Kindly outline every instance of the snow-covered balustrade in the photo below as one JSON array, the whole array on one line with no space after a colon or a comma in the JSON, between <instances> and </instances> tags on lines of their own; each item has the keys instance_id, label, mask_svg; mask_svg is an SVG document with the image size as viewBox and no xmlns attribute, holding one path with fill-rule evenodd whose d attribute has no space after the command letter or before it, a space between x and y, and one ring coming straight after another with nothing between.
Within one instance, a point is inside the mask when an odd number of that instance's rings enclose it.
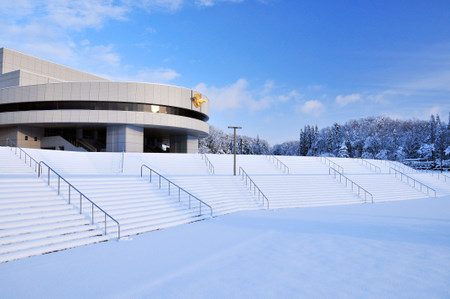
<instances>
[{"instance_id":1,"label":"snow-covered balustrade","mask_svg":"<svg viewBox=\"0 0 450 299\"><path fill-rule=\"evenodd\" d=\"M30 168L34 168L34 172L37 172L38 164L38 162L26 152L21 148L17 146L18 145L9 138L7 138L7 146L9 146L11 150L14 148L14 152L16 156L18 156L21 161L23 157L23 159L25 164L29 165Z\"/></svg>"},{"instance_id":2,"label":"snow-covered balustrade","mask_svg":"<svg viewBox=\"0 0 450 299\"><path fill-rule=\"evenodd\" d=\"M394 168L390 167L389 171L390 175L392 173L394 174L396 178L400 179L402 182L406 182L408 185L413 187L425 193L429 196L433 196L430 193L434 195L435 198L436 196L436 190L426 185L421 182L402 172Z\"/></svg>"},{"instance_id":3,"label":"snow-covered balustrade","mask_svg":"<svg viewBox=\"0 0 450 299\"><path fill-rule=\"evenodd\" d=\"M110 238L105 235L83 215L65 202L62 197L57 195L56 191L37 177L29 163L29 158L27 155L27 164L23 163L25 154L20 161L19 149L17 149L18 156L9 148L0 146L0 263L85 245L106 241Z\"/></svg>"},{"instance_id":4,"label":"snow-covered balustrade","mask_svg":"<svg viewBox=\"0 0 450 299\"><path fill-rule=\"evenodd\" d=\"M281 169L283 172L284 173L289 174L290 171L288 166L285 164L279 159L273 155L266 155L267 158L275 164L276 164L277 168Z\"/></svg>"},{"instance_id":5,"label":"snow-covered balustrade","mask_svg":"<svg viewBox=\"0 0 450 299\"><path fill-rule=\"evenodd\" d=\"M51 184L51 174L56 175L57 185L57 194L60 195L61 193L61 181L67 184L68 198L68 204L71 204L72 198L72 194L71 190L74 190L78 195L79 199L79 203L78 207L81 215L83 212L83 201L86 200L90 206L90 210L91 224L97 223L101 225L103 222L104 229L104 233L106 236L108 232L107 225L107 218L116 223L117 227L117 238L120 239L120 223L108 213L79 190L57 172L44 162L40 160L38 167L38 177L43 177L43 169L46 168L47 170L47 183L49 187ZM100 220L95 221L94 210L103 214Z\"/></svg>"},{"instance_id":6,"label":"snow-covered balustrade","mask_svg":"<svg viewBox=\"0 0 450 299\"><path fill-rule=\"evenodd\" d=\"M176 184L167 178L163 176L151 168L144 164L141 167L141 172L140 174L143 178L143 169L147 169L149 173L149 182L152 183L152 174L155 174L157 176L158 184L159 189L161 189L163 183L165 182L167 186L168 194L169 198L171 195L171 186L175 187L175 192L178 196L178 200L180 203L183 199L187 202L189 209L195 209L195 207L191 204L191 200L196 200L198 203L198 207L199 211L198 216L203 215L202 210L202 206L210 211L210 216L213 217L213 208L209 205L197 197ZM183 198L182 194L185 195Z\"/></svg>"},{"instance_id":7,"label":"snow-covered balustrade","mask_svg":"<svg viewBox=\"0 0 450 299\"><path fill-rule=\"evenodd\" d=\"M450 183L450 176L448 176L438 171L428 170L421 170L420 173L425 173L430 174L438 178L438 180L442 180L441 181Z\"/></svg>"},{"instance_id":8,"label":"snow-covered balustrade","mask_svg":"<svg viewBox=\"0 0 450 299\"><path fill-rule=\"evenodd\" d=\"M207 155L203 153L204 154L201 154L202 159L204 160L207 167L211 174L214 174L215 173L215 169L213 165L209 159L208 159Z\"/></svg>"},{"instance_id":9,"label":"snow-covered balustrade","mask_svg":"<svg viewBox=\"0 0 450 299\"><path fill-rule=\"evenodd\" d=\"M254 196L257 196L258 200L258 201L262 201L263 208L265 205L265 201L267 204L267 209L269 209L269 200L264 194L261 190L256 184L249 176L244 170L242 167L239 167L239 177L240 175L242 179L245 180L246 185L248 185L251 191L253 186L253 189Z\"/></svg>"},{"instance_id":10,"label":"snow-covered balustrade","mask_svg":"<svg viewBox=\"0 0 450 299\"><path fill-rule=\"evenodd\" d=\"M367 202L368 198L372 204L374 202L373 195L368 191L340 172L332 167L330 167L329 170L329 174L334 176L334 178L339 180L340 183L345 184L346 187L350 187L350 188L352 192L356 192L358 196L362 198L361 193L365 194L364 195L364 202Z\"/></svg>"},{"instance_id":11,"label":"snow-covered balustrade","mask_svg":"<svg viewBox=\"0 0 450 299\"><path fill-rule=\"evenodd\" d=\"M359 158L361 159L356 159L360 162L366 167L370 169L370 170L376 172L380 172L381 174L381 168L378 166L366 160L367 159Z\"/></svg>"},{"instance_id":12,"label":"snow-covered balustrade","mask_svg":"<svg viewBox=\"0 0 450 299\"><path fill-rule=\"evenodd\" d=\"M343 173L344 173L344 168L340 165L336 163L329 159L330 158L320 156L320 157L317 158L323 163L329 166L330 167L332 167L338 171L338 172Z\"/></svg>"}]
</instances>

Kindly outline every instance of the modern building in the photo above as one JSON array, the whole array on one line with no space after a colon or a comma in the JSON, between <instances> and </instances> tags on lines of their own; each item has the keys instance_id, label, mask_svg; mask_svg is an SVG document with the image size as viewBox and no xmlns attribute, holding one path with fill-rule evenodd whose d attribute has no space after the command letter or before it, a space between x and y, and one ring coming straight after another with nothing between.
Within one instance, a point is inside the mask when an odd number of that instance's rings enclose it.
<instances>
[{"instance_id":1,"label":"modern building","mask_svg":"<svg viewBox=\"0 0 450 299\"><path fill-rule=\"evenodd\" d=\"M209 103L204 95L188 88L159 84L127 82L116 82L37 58L5 48L0 48L0 140L4 143L8 137L22 147L67 150L146 152L167 151L179 153L195 153L198 149L198 138L208 136Z\"/></svg>"}]
</instances>

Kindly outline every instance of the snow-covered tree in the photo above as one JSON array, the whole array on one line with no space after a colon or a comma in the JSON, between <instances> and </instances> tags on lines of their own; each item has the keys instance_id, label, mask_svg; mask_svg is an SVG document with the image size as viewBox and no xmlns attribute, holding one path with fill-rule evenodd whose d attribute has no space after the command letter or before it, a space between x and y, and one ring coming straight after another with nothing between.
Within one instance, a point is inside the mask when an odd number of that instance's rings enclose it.
<instances>
[{"instance_id":1,"label":"snow-covered tree","mask_svg":"<svg viewBox=\"0 0 450 299\"><path fill-rule=\"evenodd\" d=\"M434 144L430 144L424 143L422 145L418 151L418 152L422 158L427 159L427 160L431 159L433 155L435 150L434 148Z\"/></svg>"},{"instance_id":2,"label":"snow-covered tree","mask_svg":"<svg viewBox=\"0 0 450 299\"><path fill-rule=\"evenodd\" d=\"M344 158L349 158L349 153L348 148L345 141L344 141L339 149L338 156Z\"/></svg>"}]
</instances>

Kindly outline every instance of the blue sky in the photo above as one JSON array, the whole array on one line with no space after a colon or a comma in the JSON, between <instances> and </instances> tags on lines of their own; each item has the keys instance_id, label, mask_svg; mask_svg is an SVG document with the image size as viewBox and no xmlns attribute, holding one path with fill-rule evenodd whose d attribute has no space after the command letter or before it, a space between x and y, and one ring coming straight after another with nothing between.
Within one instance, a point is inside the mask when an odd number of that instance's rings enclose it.
<instances>
[{"instance_id":1,"label":"blue sky","mask_svg":"<svg viewBox=\"0 0 450 299\"><path fill-rule=\"evenodd\" d=\"M155 82L194 88L207 95L211 102L211 117L209 123L225 131L228 125L242 126L241 134L267 139L271 145L298 138L299 131L305 124L316 124L321 127L351 119L382 114L401 119L429 119L431 113L438 113L446 122L450 108L450 1L311 1L289 0L124 0L118 1L96 0L83 1L71 0L24 0L10 1L0 0L0 47L6 47L115 80Z\"/></svg>"}]
</instances>

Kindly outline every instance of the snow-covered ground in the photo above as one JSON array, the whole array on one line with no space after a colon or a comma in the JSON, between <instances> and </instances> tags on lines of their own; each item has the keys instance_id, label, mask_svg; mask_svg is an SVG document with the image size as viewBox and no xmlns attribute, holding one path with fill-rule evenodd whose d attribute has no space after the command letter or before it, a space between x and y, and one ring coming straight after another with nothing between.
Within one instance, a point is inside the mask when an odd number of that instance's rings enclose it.
<instances>
[{"instance_id":1,"label":"snow-covered ground","mask_svg":"<svg viewBox=\"0 0 450 299\"><path fill-rule=\"evenodd\" d=\"M450 298L450 196L444 197L359 205L315 207L294 209L249 211L220 216L216 218L136 236L129 240L107 242L0 264L0 286L2 298L231 298L257 297L262 298L322 297L393 298Z\"/></svg>"},{"instance_id":2,"label":"snow-covered ground","mask_svg":"<svg viewBox=\"0 0 450 299\"><path fill-rule=\"evenodd\" d=\"M64 185L58 197L57 177L51 176L51 185L47 186L47 172L40 178L9 149L0 147L0 263L0 298L145 298L258 297L267 298L300 297L375 297L450 298L450 185L429 174L410 174L437 189L437 197L431 197L387 172L384 165L381 172L374 171L355 159L333 159L334 163L341 164L347 176L372 192L375 204L362 204L365 200L329 174L327 165L315 157L279 157L289 167L292 174L286 175L264 156L238 156L238 166L243 167L269 198L271 209L266 211L241 178L231 175L231 155L208 155L216 170L215 174L210 173L200 155L162 154L125 154L124 173L121 173L121 153L76 153L40 150L27 150L38 162L42 159L120 221L123 236L132 236L117 241L113 223L109 222L108 235L103 234L102 213L96 212L94 225L90 224L91 206L84 204L80 215L77 200L67 204L69 190ZM156 178L151 185L147 173L140 177L141 166L144 162L212 206L214 218L207 214L198 217L196 209L190 209L182 202L175 188L169 195L166 185L159 189Z\"/></svg>"}]
</instances>

